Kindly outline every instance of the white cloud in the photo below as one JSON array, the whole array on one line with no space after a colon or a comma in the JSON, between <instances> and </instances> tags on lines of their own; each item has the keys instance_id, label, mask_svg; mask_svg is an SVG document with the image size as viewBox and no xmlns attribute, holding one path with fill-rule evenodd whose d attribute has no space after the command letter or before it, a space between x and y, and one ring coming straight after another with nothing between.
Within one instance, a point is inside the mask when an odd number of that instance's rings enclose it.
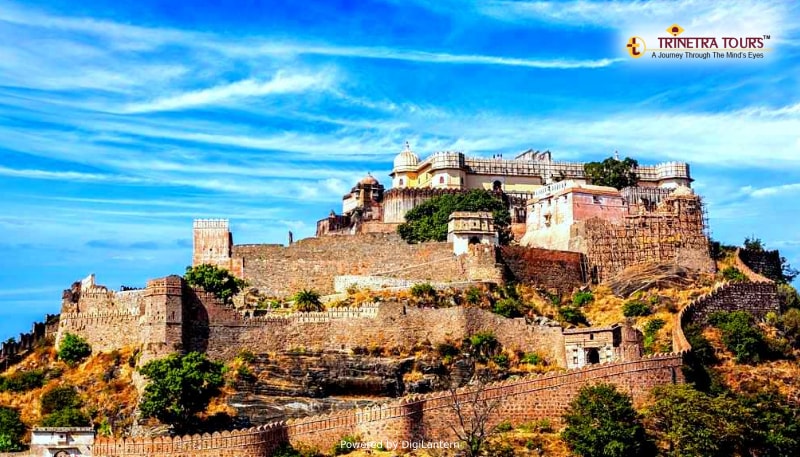
<instances>
[{"instance_id":1,"label":"white cloud","mask_svg":"<svg viewBox=\"0 0 800 457\"><path fill-rule=\"evenodd\" d=\"M788 184L758 188L754 188L751 186L742 187L742 192L745 194L755 198L761 198L793 193L800 191L800 183L792 183Z\"/></svg>"},{"instance_id":2,"label":"white cloud","mask_svg":"<svg viewBox=\"0 0 800 457\"><path fill-rule=\"evenodd\" d=\"M143 103L130 104L121 111L124 113L141 113L176 110L236 101L246 98L267 96L268 95L298 93L326 90L332 83L332 71L327 71L316 74L290 74L281 70L272 79L265 81L250 79L243 80L228 84L220 85L205 89L181 93Z\"/></svg>"},{"instance_id":3,"label":"white cloud","mask_svg":"<svg viewBox=\"0 0 800 457\"><path fill-rule=\"evenodd\" d=\"M135 177L118 175L90 173L67 171L56 171L32 169L16 169L0 166L0 175L10 177L18 178L85 182L110 182L134 184L139 184L148 183L147 179Z\"/></svg>"}]
</instances>

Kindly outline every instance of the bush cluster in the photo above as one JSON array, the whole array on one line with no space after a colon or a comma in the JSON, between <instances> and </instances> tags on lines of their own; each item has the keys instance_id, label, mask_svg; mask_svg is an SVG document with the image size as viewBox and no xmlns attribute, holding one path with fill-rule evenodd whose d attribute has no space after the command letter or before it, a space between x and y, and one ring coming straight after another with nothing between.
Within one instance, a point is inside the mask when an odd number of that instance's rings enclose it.
<instances>
[{"instance_id":1,"label":"bush cluster","mask_svg":"<svg viewBox=\"0 0 800 457\"><path fill-rule=\"evenodd\" d=\"M23 392L42 387L46 380L45 372L42 370L31 370L29 371L22 371L10 374L4 376L0 376L0 392L8 391L15 392Z\"/></svg>"},{"instance_id":2,"label":"bush cluster","mask_svg":"<svg viewBox=\"0 0 800 457\"><path fill-rule=\"evenodd\" d=\"M77 427L90 425L90 420L88 416L79 409L82 405L82 401L76 389L71 386L59 386L51 389L44 393L40 399L41 411L44 416L41 425L45 427Z\"/></svg>"},{"instance_id":3,"label":"bush cluster","mask_svg":"<svg viewBox=\"0 0 800 457\"><path fill-rule=\"evenodd\" d=\"M641 301L636 300L627 302L623 306L623 315L626 317L634 317L645 316L650 315L652 311L649 305Z\"/></svg>"},{"instance_id":4,"label":"bush cluster","mask_svg":"<svg viewBox=\"0 0 800 457\"><path fill-rule=\"evenodd\" d=\"M93 353L91 347L82 337L67 332L60 344L57 355L59 359L65 362L69 365L75 365Z\"/></svg>"},{"instance_id":5,"label":"bush cluster","mask_svg":"<svg viewBox=\"0 0 800 457\"><path fill-rule=\"evenodd\" d=\"M723 342L728 349L734 353L736 361L742 363L757 363L768 353L764 336L760 329L754 325L753 318L749 313L742 311L726 312L722 311L711 314L708 319L710 324L720 329Z\"/></svg>"}]
</instances>

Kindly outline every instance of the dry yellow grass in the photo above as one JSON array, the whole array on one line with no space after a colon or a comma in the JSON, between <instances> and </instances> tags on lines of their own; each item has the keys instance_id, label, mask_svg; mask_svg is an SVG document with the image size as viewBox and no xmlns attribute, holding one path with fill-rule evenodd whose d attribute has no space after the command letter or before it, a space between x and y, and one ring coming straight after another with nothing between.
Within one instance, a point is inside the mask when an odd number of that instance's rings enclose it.
<instances>
[{"instance_id":1,"label":"dry yellow grass","mask_svg":"<svg viewBox=\"0 0 800 457\"><path fill-rule=\"evenodd\" d=\"M114 432L120 432L131 423L133 410L138 401L138 395L132 381L133 369L126 363L133 352L131 348L125 348L119 351L94 354L83 362L73 367L56 360L55 350L51 347L42 347L37 349L20 363L3 374L40 369L51 370L61 370L61 375L48 381L43 387L20 393L8 392L0 392L0 404L19 409L22 420L29 426L37 424L42 420L39 400L44 392L59 386L76 386L83 402L82 410L90 415L95 425L99 425L103 420L115 423Z\"/></svg>"}]
</instances>

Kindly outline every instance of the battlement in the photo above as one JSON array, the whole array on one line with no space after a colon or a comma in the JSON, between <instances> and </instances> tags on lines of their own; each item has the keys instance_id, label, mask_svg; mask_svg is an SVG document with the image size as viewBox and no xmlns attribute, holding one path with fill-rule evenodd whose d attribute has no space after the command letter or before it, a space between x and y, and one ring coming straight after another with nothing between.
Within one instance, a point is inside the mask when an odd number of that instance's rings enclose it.
<instances>
[{"instance_id":1,"label":"battlement","mask_svg":"<svg viewBox=\"0 0 800 457\"><path fill-rule=\"evenodd\" d=\"M146 295L150 296L157 295L182 295L183 279L179 276L173 275L162 278L148 280L146 288Z\"/></svg>"},{"instance_id":2,"label":"battlement","mask_svg":"<svg viewBox=\"0 0 800 457\"><path fill-rule=\"evenodd\" d=\"M193 223L193 229L218 229L229 230L229 219L196 219Z\"/></svg>"}]
</instances>

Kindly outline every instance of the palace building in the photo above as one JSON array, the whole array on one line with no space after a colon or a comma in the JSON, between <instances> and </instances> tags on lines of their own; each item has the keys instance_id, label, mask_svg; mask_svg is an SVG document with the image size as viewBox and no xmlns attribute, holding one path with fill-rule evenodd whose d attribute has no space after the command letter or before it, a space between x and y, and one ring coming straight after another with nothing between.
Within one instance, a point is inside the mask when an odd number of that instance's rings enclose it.
<instances>
[{"instance_id":1,"label":"palace building","mask_svg":"<svg viewBox=\"0 0 800 457\"><path fill-rule=\"evenodd\" d=\"M317 236L383 232L393 232L404 219L406 213L421 203L437 195L465 192L476 188L496 192L508 203L514 224L525 224L527 217L527 202L546 186L563 181L570 181L579 185L588 184L583 162L554 162L550 151L526 151L509 160L497 154L491 158L470 157L461 152L442 151L433 153L422 161L406 142L406 148L395 157L391 174L391 188L387 191L373 176L368 175L355 185L349 193L343 196L341 215L334 212L317 223ZM680 162L668 162L651 166L639 166L635 171L639 179L638 186L642 188L674 188L690 185L692 181L688 164Z\"/></svg>"}]
</instances>

